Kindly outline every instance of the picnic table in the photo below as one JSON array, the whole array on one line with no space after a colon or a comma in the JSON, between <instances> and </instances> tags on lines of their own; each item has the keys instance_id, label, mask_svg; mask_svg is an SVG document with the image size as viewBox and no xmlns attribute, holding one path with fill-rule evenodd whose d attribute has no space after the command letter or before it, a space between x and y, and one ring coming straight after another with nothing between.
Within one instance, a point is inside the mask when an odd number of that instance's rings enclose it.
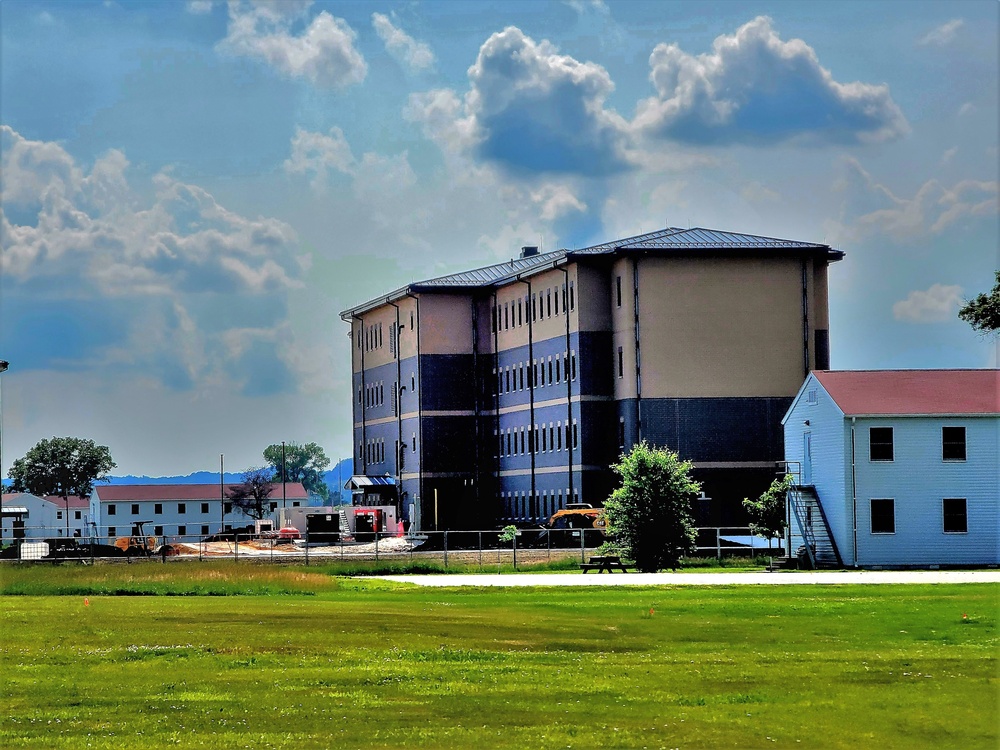
<instances>
[{"instance_id":1,"label":"picnic table","mask_svg":"<svg viewBox=\"0 0 1000 750\"><path fill-rule=\"evenodd\" d=\"M605 555L601 556L592 556L587 563L581 563L580 566L584 574L591 570L597 570L598 573L605 572L610 573L616 570L627 573L628 571L628 566L622 562L620 556L612 555Z\"/></svg>"}]
</instances>

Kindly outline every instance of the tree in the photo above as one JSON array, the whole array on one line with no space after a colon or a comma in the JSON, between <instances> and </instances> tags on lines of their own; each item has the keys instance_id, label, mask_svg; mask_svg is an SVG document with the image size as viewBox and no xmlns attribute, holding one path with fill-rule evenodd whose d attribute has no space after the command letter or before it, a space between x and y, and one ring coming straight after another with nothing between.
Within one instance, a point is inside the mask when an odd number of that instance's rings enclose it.
<instances>
[{"instance_id":1,"label":"tree","mask_svg":"<svg viewBox=\"0 0 1000 750\"><path fill-rule=\"evenodd\" d=\"M7 475L12 480L11 491L24 492L39 496L60 496L66 503L66 535L69 536L69 519L68 496L90 497L95 481L109 481L107 473L118 465L113 460L108 447L96 444L93 440L70 437L55 437L41 441L28 451L25 456L14 461Z\"/></svg>"},{"instance_id":2,"label":"tree","mask_svg":"<svg viewBox=\"0 0 1000 750\"><path fill-rule=\"evenodd\" d=\"M325 454L324 450L316 443L301 444L289 443L284 446L284 482L301 482L306 490L321 497L325 502L329 497L329 490L323 474L330 465L330 460ZM273 469L277 481L282 481L282 444L273 444L264 450L263 456Z\"/></svg>"},{"instance_id":3,"label":"tree","mask_svg":"<svg viewBox=\"0 0 1000 750\"><path fill-rule=\"evenodd\" d=\"M981 293L975 298L969 301L959 311L959 317L971 325L973 329L986 333L1000 333L1000 270L996 270L996 284L989 293Z\"/></svg>"},{"instance_id":4,"label":"tree","mask_svg":"<svg viewBox=\"0 0 1000 750\"><path fill-rule=\"evenodd\" d=\"M743 505L751 517L750 527L751 533L766 539L780 538L784 533L787 527L786 516L786 500L787 494L793 483L793 476L787 473L783 478L774 480L768 489L755 500L744 498Z\"/></svg>"},{"instance_id":5,"label":"tree","mask_svg":"<svg viewBox=\"0 0 1000 750\"><path fill-rule=\"evenodd\" d=\"M252 518L259 520L271 513L270 502L270 495L274 487L274 474L270 467L252 467L241 474L241 483L237 485L230 485L227 492L227 497L235 508Z\"/></svg>"},{"instance_id":6,"label":"tree","mask_svg":"<svg viewBox=\"0 0 1000 750\"><path fill-rule=\"evenodd\" d=\"M650 446L643 440L610 468L621 477L621 486L615 490L604 505L609 531L622 553L634 561L637 569L642 572L653 572L665 568L677 569L681 556L694 551L696 536L692 512L693 502L702 486L689 475L694 465L689 461L682 461L675 452Z\"/></svg>"}]
</instances>

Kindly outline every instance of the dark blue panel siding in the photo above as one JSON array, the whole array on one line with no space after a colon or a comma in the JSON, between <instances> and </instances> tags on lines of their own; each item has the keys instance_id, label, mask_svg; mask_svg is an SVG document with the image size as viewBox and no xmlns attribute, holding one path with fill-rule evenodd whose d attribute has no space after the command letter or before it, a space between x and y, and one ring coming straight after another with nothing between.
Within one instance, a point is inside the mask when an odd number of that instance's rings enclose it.
<instances>
[{"instance_id":1,"label":"dark blue panel siding","mask_svg":"<svg viewBox=\"0 0 1000 750\"><path fill-rule=\"evenodd\" d=\"M451 354L447 355L421 355L419 379L417 388L422 410L454 411L455 410L474 410L475 397L474 356L470 354Z\"/></svg>"},{"instance_id":2,"label":"dark blue panel siding","mask_svg":"<svg viewBox=\"0 0 1000 750\"><path fill-rule=\"evenodd\" d=\"M584 401L579 406L582 417L578 417L580 436L580 463L590 465L607 466L616 459L618 453L616 403L608 401Z\"/></svg>"},{"instance_id":3,"label":"dark blue panel siding","mask_svg":"<svg viewBox=\"0 0 1000 750\"><path fill-rule=\"evenodd\" d=\"M471 416L424 416L423 430L422 469L425 472L463 472L473 476L476 470L475 459L475 419Z\"/></svg>"},{"instance_id":4,"label":"dark blue panel siding","mask_svg":"<svg viewBox=\"0 0 1000 750\"><path fill-rule=\"evenodd\" d=\"M783 459L783 434L780 421L792 401L792 398L703 398L681 399L642 399L642 436L653 445L666 446L678 452L682 458L698 461L777 461ZM636 404L634 399L616 402L619 420L625 419L626 447L637 441Z\"/></svg>"},{"instance_id":5,"label":"dark blue panel siding","mask_svg":"<svg viewBox=\"0 0 1000 750\"><path fill-rule=\"evenodd\" d=\"M420 439L419 420L415 417L400 420L403 446L402 455L403 464L401 468L401 473L415 473L420 471ZM413 448L416 443L416 450Z\"/></svg>"},{"instance_id":6,"label":"dark blue panel siding","mask_svg":"<svg viewBox=\"0 0 1000 750\"><path fill-rule=\"evenodd\" d=\"M581 332L577 354L579 389L574 391L586 395L612 395L613 388L612 334L608 332Z\"/></svg>"}]
</instances>

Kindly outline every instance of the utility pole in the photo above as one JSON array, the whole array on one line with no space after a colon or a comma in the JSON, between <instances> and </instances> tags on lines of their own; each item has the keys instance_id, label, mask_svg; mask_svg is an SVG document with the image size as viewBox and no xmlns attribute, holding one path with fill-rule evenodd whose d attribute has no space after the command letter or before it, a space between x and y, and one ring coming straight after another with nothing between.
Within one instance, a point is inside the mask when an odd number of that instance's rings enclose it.
<instances>
[{"instance_id":1,"label":"utility pole","mask_svg":"<svg viewBox=\"0 0 1000 750\"><path fill-rule=\"evenodd\" d=\"M219 532L220 534L224 533L225 500L224 485L224 454L220 454L220 528Z\"/></svg>"},{"instance_id":2,"label":"utility pole","mask_svg":"<svg viewBox=\"0 0 1000 750\"><path fill-rule=\"evenodd\" d=\"M281 471L282 483L282 508L286 509L286 458L285 441L282 441L282 467Z\"/></svg>"}]
</instances>

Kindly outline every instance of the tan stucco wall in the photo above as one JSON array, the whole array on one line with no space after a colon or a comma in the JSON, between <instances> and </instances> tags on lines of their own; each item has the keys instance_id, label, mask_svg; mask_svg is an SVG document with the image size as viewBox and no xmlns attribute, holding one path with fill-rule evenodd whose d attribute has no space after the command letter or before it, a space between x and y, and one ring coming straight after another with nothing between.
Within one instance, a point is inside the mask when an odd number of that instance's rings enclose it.
<instances>
[{"instance_id":1,"label":"tan stucco wall","mask_svg":"<svg viewBox=\"0 0 1000 750\"><path fill-rule=\"evenodd\" d=\"M606 274L594 268L572 263L571 273L575 274L576 300L576 309L574 317L577 322L579 331L606 331L611 329L611 314L609 304L609 293Z\"/></svg>"},{"instance_id":2,"label":"tan stucco wall","mask_svg":"<svg viewBox=\"0 0 1000 750\"><path fill-rule=\"evenodd\" d=\"M639 261L640 313L642 352L642 397L794 396L803 379L802 322L802 275L800 259L677 258L673 259L646 258Z\"/></svg>"},{"instance_id":3,"label":"tan stucco wall","mask_svg":"<svg viewBox=\"0 0 1000 750\"><path fill-rule=\"evenodd\" d=\"M420 354L457 354L472 353L473 349L472 339L473 335L471 297L467 295L423 294L420 298L418 333L420 338Z\"/></svg>"}]
</instances>

